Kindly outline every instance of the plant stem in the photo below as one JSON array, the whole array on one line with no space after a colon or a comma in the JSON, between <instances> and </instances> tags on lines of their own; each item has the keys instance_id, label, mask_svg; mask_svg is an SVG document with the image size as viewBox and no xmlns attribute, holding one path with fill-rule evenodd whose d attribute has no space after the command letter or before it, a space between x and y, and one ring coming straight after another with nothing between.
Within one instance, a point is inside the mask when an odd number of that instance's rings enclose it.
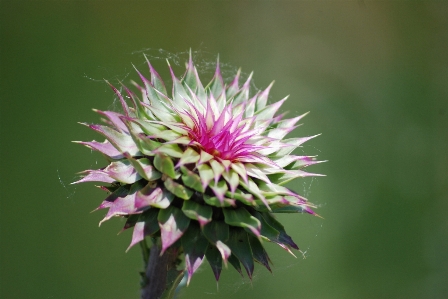
<instances>
[{"instance_id":1,"label":"plant stem","mask_svg":"<svg viewBox=\"0 0 448 299\"><path fill-rule=\"evenodd\" d=\"M142 254L143 262L145 266L145 269L148 263L149 257L149 248L147 244L145 239L144 239L139 243L141 250Z\"/></svg>"},{"instance_id":2,"label":"plant stem","mask_svg":"<svg viewBox=\"0 0 448 299\"><path fill-rule=\"evenodd\" d=\"M178 261L178 249L170 248L164 252L164 254L160 257L161 247L155 242L150 249L149 258L146 267L144 282L141 292L141 299L149 299L174 298L174 291L181 280L183 271L178 271L176 268Z\"/></svg>"}]
</instances>

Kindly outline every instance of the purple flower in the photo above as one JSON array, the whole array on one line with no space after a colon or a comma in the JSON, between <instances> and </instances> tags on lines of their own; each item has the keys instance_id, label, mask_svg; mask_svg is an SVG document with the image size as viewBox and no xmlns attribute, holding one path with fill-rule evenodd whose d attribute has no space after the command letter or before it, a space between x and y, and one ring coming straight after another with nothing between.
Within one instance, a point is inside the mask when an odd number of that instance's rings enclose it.
<instances>
[{"instance_id":1,"label":"purple flower","mask_svg":"<svg viewBox=\"0 0 448 299\"><path fill-rule=\"evenodd\" d=\"M277 112L286 99L267 105L271 85L263 91L249 96L250 76L243 85L239 85L240 71L227 86L223 81L218 63L214 77L207 86L203 87L191 57L181 80L177 78L170 67L173 82L172 97L168 96L165 84L149 62L150 80L137 71L142 81L141 85L135 84L141 95L141 99L123 85L123 94L111 85L122 105L123 113L94 110L104 117L105 125L86 125L104 136L106 141L78 142L105 155L110 165L101 169L84 171L81 179L75 183L94 181L110 184L103 187L109 194L97 209L109 209L102 222L116 216L127 218L124 229L135 227L130 247L150 236L161 241L162 253L171 247L184 253L188 281L206 257L218 281L223 265L229 263L241 273L241 263L248 275L252 276L255 260L270 270L269 258L262 244L265 241L274 242L292 254L291 249L299 249L272 213L308 213L314 215L313 206L303 197L282 185L296 178L319 175L303 171L305 167L319 162L312 156L298 156L291 153L305 142L317 136L284 139L286 135L297 127L297 123L305 114L290 119ZM129 98L130 106L125 102L125 97Z\"/></svg>"}]
</instances>

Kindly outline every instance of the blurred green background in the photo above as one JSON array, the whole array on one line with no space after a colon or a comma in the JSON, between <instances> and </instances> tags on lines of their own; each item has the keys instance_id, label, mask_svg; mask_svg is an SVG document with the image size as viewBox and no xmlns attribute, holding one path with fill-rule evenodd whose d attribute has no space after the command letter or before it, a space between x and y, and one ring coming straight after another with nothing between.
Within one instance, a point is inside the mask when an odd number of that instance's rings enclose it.
<instances>
[{"instance_id":1,"label":"blurred green background","mask_svg":"<svg viewBox=\"0 0 448 299\"><path fill-rule=\"evenodd\" d=\"M204 81L211 79L215 60L218 53L227 77L240 66L246 75L254 70L254 88L264 88L275 78L270 101L291 95L283 109L292 115L312 111L294 135L324 134L304 145L303 152L330 161L312 168L314 172L326 173L326 178L299 180L290 186L320 206L318 212L325 220L307 215L288 215L280 217L305 254L296 259L271 244L266 245L274 264L272 274L257 266L252 283L232 269L224 270L218 287L208 266L204 264L180 298L448 298L448 158L448 2L374 1L7 1L0 1L1 190L0 211L1 239L0 298L139 298L140 251L137 247L125 253L131 237L130 231L117 235L124 222L116 218L98 227L105 211L89 214L104 198L103 192L89 184L73 186L77 171L105 165L103 157L69 141L102 139L76 122L98 122L99 118L90 108L113 109L118 108L112 93L103 80L128 82L135 77L132 63L148 74L143 55L147 55L164 77L168 75L165 59L169 59L179 77L191 47L204 73Z\"/></svg>"}]
</instances>

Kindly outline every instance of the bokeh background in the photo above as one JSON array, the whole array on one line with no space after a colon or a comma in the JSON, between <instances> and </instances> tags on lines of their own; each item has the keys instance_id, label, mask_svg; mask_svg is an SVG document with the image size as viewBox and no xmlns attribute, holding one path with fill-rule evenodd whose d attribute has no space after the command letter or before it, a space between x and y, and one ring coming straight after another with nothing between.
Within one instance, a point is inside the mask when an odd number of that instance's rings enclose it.
<instances>
[{"instance_id":1,"label":"bokeh background","mask_svg":"<svg viewBox=\"0 0 448 299\"><path fill-rule=\"evenodd\" d=\"M70 185L78 171L104 165L103 157L69 141L102 139L76 122L97 122L99 118L91 109L118 109L117 103L103 79L128 83L135 78L132 63L147 73L143 55L147 55L163 76L169 78L165 59L169 59L180 77L190 47L206 81L211 79L217 54L228 77L240 66L246 75L254 70L254 88L264 88L275 78L271 101L291 95L283 109L292 115L311 111L294 135L301 136L323 133L300 150L330 162L313 167L313 171L327 174L324 178L297 181L290 185L320 207L318 211L325 219L304 215L281 216L289 232L303 250L306 260L299 252L297 259L271 244L267 244L273 264L273 274L257 266L253 281L241 277L231 268L223 272L220 284L216 284L209 266L204 264L180 298L448 298L448 78L448 5L445 1L104 1L0 1L0 88L1 106L0 295L1 299L46 298L138 298L141 261L138 246L125 253L132 232L116 235L124 223L118 218L97 227L105 212L90 213L103 199L104 193L88 184L77 186Z\"/></svg>"}]
</instances>

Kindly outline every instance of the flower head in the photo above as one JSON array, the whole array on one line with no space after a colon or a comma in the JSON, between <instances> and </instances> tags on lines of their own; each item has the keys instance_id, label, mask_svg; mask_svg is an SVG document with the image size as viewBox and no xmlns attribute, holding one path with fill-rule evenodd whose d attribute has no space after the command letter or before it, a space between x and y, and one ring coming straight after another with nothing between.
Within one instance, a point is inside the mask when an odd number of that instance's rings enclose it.
<instances>
[{"instance_id":1,"label":"flower head","mask_svg":"<svg viewBox=\"0 0 448 299\"><path fill-rule=\"evenodd\" d=\"M143 84L134 84L141 93L141 99L123 85L124 93L131 103L129 107L121 91L110 85L121 102L123 113L94 110L104 117L105 125L85 125L105 136L105 141L78 142L105 155L110 164L105 168L83 171L84 177L75 183L94 181L104 182L111 185L100 187L110 193L97 209L109 209L102 222L116 216L127 218L124 229L134 228L130 247L141 241L147 236L161 239L162 253L171 247L179 248L185 255L185 265L189 280L204 259L208 260L218 281L223 264L229 263L241 273L241 263L251 278L255 260L270 270L269 258L262 244L263 240L274 242L292 254L291 249L299 249L272 213L305 213L316 215L307 199L282 185L296 178L318 175L302 170L307 166L318 163L313 156L300 156L292 154L293 150L315 136L284 139L287 134L296 128L297 122L306 114L288 119L277 112L286 99L270 104L266 103L272 85L251 97L249 91L251 75L243 85L239 85L240 71L227 86L223 81L218 63L214 77L206 87L202 85L191 56L185 74L179 80L170 68L173 83L172 96L168 96L165 84L149 62L150 80L137 71Z\"/></svg>"}]
</instances>

